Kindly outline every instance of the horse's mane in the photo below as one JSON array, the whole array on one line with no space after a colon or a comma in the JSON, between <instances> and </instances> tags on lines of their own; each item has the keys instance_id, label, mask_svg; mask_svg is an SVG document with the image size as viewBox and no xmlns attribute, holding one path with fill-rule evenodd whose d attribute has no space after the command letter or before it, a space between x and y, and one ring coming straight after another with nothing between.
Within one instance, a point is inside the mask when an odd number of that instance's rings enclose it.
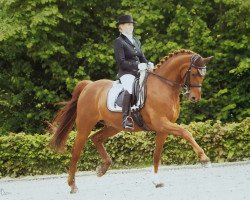
<instances>
[{"instance_id":1,"label":"horse's mane","mask_svg":"<svg viewBox=\"0 0 250 200\"><path fill-rule=\"evenodd\" d=\"M182 49L178 49L180 50L176 50L172 53L169 53L167 56L163 57L160 61L156 66L156 68L162 67L161 66L162 64L169 59L174 56L180 54L185 54L183 53L192 54L196 53L190 50Z\"/></svg>"}]
</instances>

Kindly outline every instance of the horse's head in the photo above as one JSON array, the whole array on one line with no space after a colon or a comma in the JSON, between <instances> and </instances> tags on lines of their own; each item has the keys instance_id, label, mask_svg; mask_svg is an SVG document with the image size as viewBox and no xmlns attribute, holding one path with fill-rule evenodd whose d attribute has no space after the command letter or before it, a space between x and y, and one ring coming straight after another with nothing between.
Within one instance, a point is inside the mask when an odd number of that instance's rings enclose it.
<instances>
[{"instance_id":1,"label":"horse's head","mask_svg":"<svg viewBox=\"0 0 250 200\"><path fill-rule=\"evenodd\" d=\"M179 88L181 87L185 89L188 99L192 102L198 102L201 98L201 89L202 83L206 73L206 65L213 57L204 58L197 54L189 50L181 49L173 52L161 59L160 63L156 65L154 72L149 72L167 84L171 86Z\"/></svg>"},{"instance_id":2,"label":"horse's head","mask_svg":"<svg viewBox=\"0 0 250 200\"><path fill-rule=\"evenodd\" d=\"M183 84L187 91L188 100L189 100L192 102L196 102L200 100L201 98L201 91L202 83L206 73L206 65L212 58L213 57L204 58L197 54L193 54L190 60L190 62L188 68L184 74L183 79Z\"/></svg>"}]
</instances>

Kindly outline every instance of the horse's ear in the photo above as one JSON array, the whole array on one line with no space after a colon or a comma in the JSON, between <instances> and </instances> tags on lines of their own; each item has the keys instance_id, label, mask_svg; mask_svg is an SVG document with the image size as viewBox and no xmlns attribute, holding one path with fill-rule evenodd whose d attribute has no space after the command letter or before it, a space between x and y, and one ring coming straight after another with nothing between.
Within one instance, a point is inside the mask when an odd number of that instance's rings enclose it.
<instances>
[{"instance_id":1,"label":"horse's ear","mask_svg":"<svg viewBox=\"0 0 250 200\"><path fill-rule=\"evenodd\" d=\"M206 64L210 62L210 61L213 57L212 55L211 57L203 58L204 64Z\"/></svg>"}]
</instances>

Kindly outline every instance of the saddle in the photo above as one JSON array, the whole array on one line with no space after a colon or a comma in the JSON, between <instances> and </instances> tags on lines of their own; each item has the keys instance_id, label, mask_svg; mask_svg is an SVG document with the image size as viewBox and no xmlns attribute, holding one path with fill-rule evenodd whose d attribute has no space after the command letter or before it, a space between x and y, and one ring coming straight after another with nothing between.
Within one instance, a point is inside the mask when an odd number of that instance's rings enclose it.
<instances>
[{"instance_id":1,"label":"saddle","mask_svg":"<svg viewBox=\"0 0 250 200\"><path fill-rule=\"evenodd\" d=\"M137 125L145 130L149 130L149 129L144 122L141 115L139 111L143 108L145 102L146 96L146 83L145 85L148 76L148 72L146 71L142 80L142 77L138 78L136 78L133 84L133 88L131 106L131 116L133 119L137 124ZM115 81L113 81L113 84L111 88L108 92L107 101L107 108L112 112L122 112L122 105L124 93L124 89L119 79Z\"/></svg>"}]
</instances>

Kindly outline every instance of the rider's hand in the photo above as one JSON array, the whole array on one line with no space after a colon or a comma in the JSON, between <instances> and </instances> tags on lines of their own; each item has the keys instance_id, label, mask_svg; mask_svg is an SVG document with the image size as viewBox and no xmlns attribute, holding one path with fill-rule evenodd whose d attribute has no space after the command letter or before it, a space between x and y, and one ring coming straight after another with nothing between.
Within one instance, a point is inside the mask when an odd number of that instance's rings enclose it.
<instances>
[{"instance_id":1,"label":"rider's hand","mask_svg":"<svg viewBox=\"0 0 250 200\"><path fill-rule=\"evenodd\" d=\"M150 62L148 62L148 65L149 69L153 69L154 67L154 63Z\"/></svg>"},{"instance_id":2,"label":"rider's hand","mask_svg":"<svg viewBox=\"0 0 250 200\"><path fill-rule=\"evenodd\" d=\"M147 64L145 63L142 63L138 64L138 69L141 70L146 70L147 68Z\"/></svg>"},{"instance_id":3,"label":"rider's hand","mask_svg":"<svg viewBox=\"0 0 250 200\"><path fill-rule=\"evenodd\" d=\"M154 63L150 62L148 62L148 66L149 70L155 69L154 68Z\"/></svg>"}]
</instances>

